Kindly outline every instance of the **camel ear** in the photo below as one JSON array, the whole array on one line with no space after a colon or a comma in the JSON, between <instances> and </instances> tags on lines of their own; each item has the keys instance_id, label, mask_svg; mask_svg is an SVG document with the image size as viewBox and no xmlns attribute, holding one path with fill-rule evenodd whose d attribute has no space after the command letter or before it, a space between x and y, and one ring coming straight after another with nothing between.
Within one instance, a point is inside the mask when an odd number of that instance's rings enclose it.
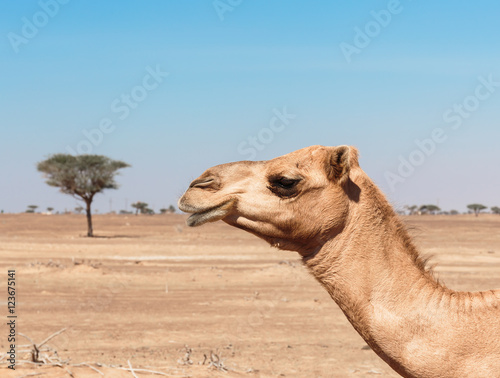
<instances>
[{"instance_id":1,"label":"camel ear","mask_svg":"<svg viewBox=\"0 0 500 378\"><path fill-rule=\"evenodd\" d=\"M329 155L326 162L326 169L328 177L331 180L337 182L342 185L347 182L351 168L355 165L357 165L357 157L358 153L356 148L343 145L344 146L332 147L329 150Z\"/></svg>"}]
</instances>

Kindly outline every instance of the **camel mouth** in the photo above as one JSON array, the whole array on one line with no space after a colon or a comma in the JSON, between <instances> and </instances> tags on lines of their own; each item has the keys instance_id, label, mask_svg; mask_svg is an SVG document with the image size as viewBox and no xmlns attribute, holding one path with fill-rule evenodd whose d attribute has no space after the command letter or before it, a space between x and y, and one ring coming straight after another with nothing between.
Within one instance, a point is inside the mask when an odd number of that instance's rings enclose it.
<instances>
[{"instance_id":1,"label":"camel mouth","mask_svg":"<svg viewBox=\"0 0 500 378\"><path fill-rule=\"evenodd\" d=\"M223 219L229 212L234 201L230 200L216 206L204 209L194 209L190 207L191 214L186 221L186 224L190 227L197 227L209 222L214 222ZM187 211L182 209L180 210Z\"/></svg>"}]
</instances>

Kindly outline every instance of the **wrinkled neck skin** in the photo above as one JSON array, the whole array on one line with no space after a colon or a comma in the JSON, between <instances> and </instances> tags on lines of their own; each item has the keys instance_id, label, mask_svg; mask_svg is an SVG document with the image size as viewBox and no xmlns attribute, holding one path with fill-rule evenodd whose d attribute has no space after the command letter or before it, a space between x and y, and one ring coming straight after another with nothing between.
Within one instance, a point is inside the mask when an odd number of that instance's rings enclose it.
<instances>
[{"instance_id":1,"label":"wrinkled neck skin","mask_svg":"<svg viewBox=\"0 0 500 378\"><path fill-rule=\"evenodd\" d=\"M303 258L304 263L339 306L357 331L377 354L396 371L404 377L493 377L500 375L500 291L493 291L473 293L455 292L441 285L426 271L404 227L383 196L365 195L378 190L366 176L360 174L355 183L362 189L358 200L350 203L349 215L343 228L320 247Z\"/></svg>"}]
</instances>

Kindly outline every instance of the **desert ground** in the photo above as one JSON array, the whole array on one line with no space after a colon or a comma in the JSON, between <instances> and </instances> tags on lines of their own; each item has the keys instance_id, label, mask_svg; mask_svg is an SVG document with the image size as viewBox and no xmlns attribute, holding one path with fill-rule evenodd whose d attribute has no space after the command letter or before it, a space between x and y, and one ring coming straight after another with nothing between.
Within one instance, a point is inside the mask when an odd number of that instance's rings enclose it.
<instances>
[{"instance_id":1,"label":"desert ground","mask_svg":"<svg viewBox=\"0 0 500 378\"><path fill-rule=\"evenodd\" d=\"M0 281L4 287L1 300L0 355L8 350L7 271L16 270L16 371L8 370L5 356L0 363L0 377L144 377L149 376L206 377L398 377L367 346L353 329L337 306L303 266L297 253L274 250L256 237L219 222L195 229L185 227L185 215L94 215L95 238L87 238L85 217L79 215L0 214ZM500 287L500 216L484 214L476 218L472 215L404 217L422 253L433 257L429 261L440 280L452 289L473 291ZM41 341L54 334L43 346ZM33 358L45 363L34 365Z\"/></svg>"}]
</instances>

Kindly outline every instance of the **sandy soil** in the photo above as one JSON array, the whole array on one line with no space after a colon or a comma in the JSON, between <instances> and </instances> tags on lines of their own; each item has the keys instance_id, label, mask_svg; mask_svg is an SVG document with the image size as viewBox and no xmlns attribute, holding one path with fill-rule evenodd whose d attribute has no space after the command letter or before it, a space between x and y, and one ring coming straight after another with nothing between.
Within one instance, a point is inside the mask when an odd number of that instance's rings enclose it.
<instances>
[{"instance_id":1,"label":"sandy soil","mask_svg":"<svg viewBox=\"0 0 500 378\"><path fill-rule=\"evenodd\" d=\"M8 269L16 269L17 298L16 305L16 345L29 344L22 334L37 344L55 332L66 329L46 344L52 351L40 352L40 358L49 357L53 361L69 361L62 367L52 366L36 367L19 361L31 357L18 349L16 372L8 370L4 359L0 364L0 376L69 377L71 372L75 377L141 377L150 375L140 371L133 373L119 368L131 367L158 371L176 377L254 377L397 377L370 349L349 324L337 306L315 280L305 271L296 253L273 250L254 236L228 226L221 222L194 229L184 226L184 215L138 216L98 215L94 216L96 238L85 238L85 217L80 215L2 214L0 218L0 282L6 287ZM478 290L500 287L500 216L482 215L477 218L473 216L415 216L406 218L423 253L434 255L430 263L437 263L436 273L449 287L460 290ZM4 288L0 309L0 353L7 351L7 294ZM86 362L102 373L85 365L73 366Z\"/></svg>"}]
</instances>

